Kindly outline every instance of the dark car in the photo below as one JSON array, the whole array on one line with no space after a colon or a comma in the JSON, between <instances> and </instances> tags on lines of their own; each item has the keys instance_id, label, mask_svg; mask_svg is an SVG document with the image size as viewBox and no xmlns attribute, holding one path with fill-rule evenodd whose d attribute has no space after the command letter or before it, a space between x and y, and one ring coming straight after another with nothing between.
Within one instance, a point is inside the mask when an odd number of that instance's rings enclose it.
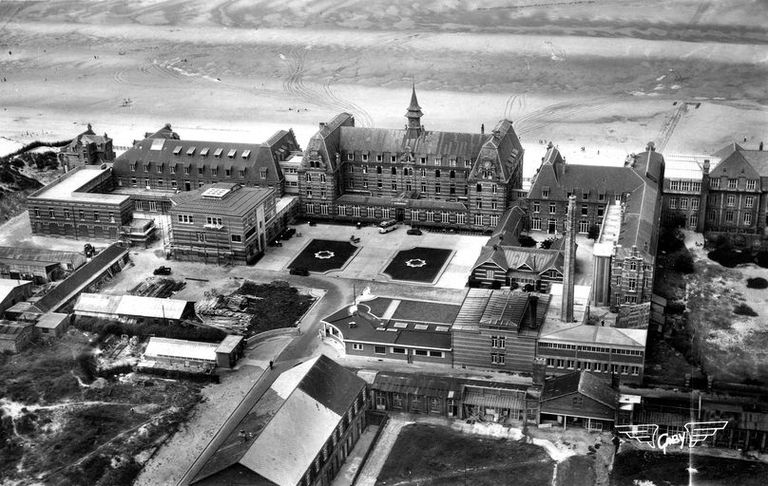
<instances>
[{"instance_id":1,"label":"dark car","mask_svg":"<svg viewBox=\"0 0 768 486\"><path fill-rule=\"evenodd\" d=\"M410 235L422 235L422 231L420 229L416 228L411 228L407 230L407 234Z\"/></svg>"},{"instance_id":2,"label":"dark car","mask_svg":"<svg viewBox=\"0 0 768 486\"><path fill-rule=\"evenodd\" d=\"M171 268L166 266L161 266L157 268L156 268L153 273L155 275L170 275L171 273Z\"/></svg>"},{"instance_id":3,"label":"dark car","mask_svg":"<svg viewBox=\"0 0 768 486\"><path fill-rule=\"evenodd\" d=\"M305 276L309 276L309 271L307 268L303 267L294 267L289 270L289 274L294 275Z\"/></svg>"},{"instance_id":4,"label":"dark car","mask_svg":"<svg viewBox=\"0 0 768 486\"><path fill-rule=\"evenodd\" d=\"M278 237L282 240L287 240L291 238L296 232L296 228L286 228Z\"/></svg>"}]
</instances>

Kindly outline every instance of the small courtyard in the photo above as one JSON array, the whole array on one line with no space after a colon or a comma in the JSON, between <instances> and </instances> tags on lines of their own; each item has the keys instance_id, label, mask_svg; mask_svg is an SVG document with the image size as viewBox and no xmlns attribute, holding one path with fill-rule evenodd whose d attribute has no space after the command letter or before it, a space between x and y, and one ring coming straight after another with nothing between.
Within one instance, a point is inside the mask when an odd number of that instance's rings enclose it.
<instances>
[{"instance_id":1,"label":"small courtyard","mask_svg":"<svg viewBox=\"0 0 768 486\"><path fill-rule=\"evenodd\" d=\"M292 269L304 268L311 272L324 273L333 270L339 270L343 268L352 257L360 248L347 241L340 241L320 239L313 239L298 255L287 268Z\"/></svg>"},{"instance_id":2,"label":"small courtyard","mask_svg":"<svg viewBox=\"0 0 768 486\"><path fill-rule=\"evenodd\" d=\"M416 247L411 249L398 252L385 269L383 273L390 276L393 280L417 282L422 283L434 283L453 253L453 250L422 247Z\"/></svg>"}]
</instances>

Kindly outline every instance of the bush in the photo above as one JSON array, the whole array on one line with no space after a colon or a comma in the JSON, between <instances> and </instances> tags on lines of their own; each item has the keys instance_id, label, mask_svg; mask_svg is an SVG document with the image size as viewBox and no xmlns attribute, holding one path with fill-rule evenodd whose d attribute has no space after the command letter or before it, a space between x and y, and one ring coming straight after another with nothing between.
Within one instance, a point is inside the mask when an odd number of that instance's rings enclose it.
<instances>
[{"instance_id":1,"label":"bush","mask_svg":"<svg viewBox=\"0 0 768 486\"><path fill-rule=\"evenodd\" d=\"M749 252L734 250L726 246L720 247L708 253L709 259L718 263L727 268L732 268L740 264L752 262L752 257Z\"/></svg>"},{"instance_id":2,"label":"bush","mask_svg":"<svg viewBox=\"0 0 768 486\"><path fill-rule=\"evenodd\" d=\"M535 247L537 243L533 238L527 235L522 235L518 238L519 244L522 247Z\"/></svg>"},{"instance_id":3,"label":"bush","mask_svg":"<svg viewBox=\"0 0 768 486\"><path fill-rule=\"evenodd\" d=\"M689 252L685 251L680 253L675 256L672 266L674 270L684 274L690 274L694 273L695 269L693 258Z\"/></svg>"},{"instance_id":4,"label":"bush","mask_svg":"<svg viewBox=\"0 0 768 486\"><path fill-rule=\"evenodd\" d=\"M554 237L545 240L540 243L540 248L545 249L550 249L555 241Z\"/></svg>"},{"instance_id":5,"label":"bush","mask_svg":"<svg viewBox=\"0 0 768 486\"><path fill-rule=\"evenodd\" d=\"M754 317L759 315L749 306L747 304L741 303L734 308L734 313L738 315L749 316Z\"/></svg>"},{"instance_id":6,"label":"bush","mask_svg":"<svg viewBox=\"0 0 768 486\"><path fill-rule=\"evenodd\" d=\"M146 323L141 324L135 323L125 323L95 318L85 318L81 317L76 320L76 327L84 331L96 333L102 336L110 334L119 336L125 334L131 336L135 335L140 337L153 336L186 340L218 343L226 337L227 333L220 329L190 325L170 325Z\"/></svg>"},{"instance_id":7,"label":"bush","mask_svg":"<svg viewBox=\"0 0 768 486\"><path fill-rule=\"evenodd\" d=\"M768 288L768 282L765 278L759 277L751 278L747 279L747 287L754 289L763 289Z\"/></svg>"},{"instance_id":8,"label":"bush","mask_svg":"<svg viewBox=\"0 0 768 486\"><path fill-rule=\"evenodd\" d=\"M686 309L686 307L684 303L680 301L672 301L667 303L667 305L665 309L665 313L671 315L678 315L683 314Z\"/></svg>"}]
</instances>

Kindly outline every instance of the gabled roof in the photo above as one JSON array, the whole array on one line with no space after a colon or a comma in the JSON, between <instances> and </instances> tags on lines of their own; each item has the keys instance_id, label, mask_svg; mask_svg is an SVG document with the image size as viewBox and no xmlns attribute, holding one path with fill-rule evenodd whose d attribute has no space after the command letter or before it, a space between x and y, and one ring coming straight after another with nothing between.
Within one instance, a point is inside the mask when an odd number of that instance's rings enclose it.
<instances>
[{"instance_id":1,"label":"gabled roof","mask_svg":"<svg viewBox=\"0 0 768 486\"><path fill-rule=\"evenodd\" d=\"M560 342L576 344L592 345L615 346L630 348L645 348L647 336L647 329L640 329L620 328L581 324L574 324L566 327L558 326L546 326L542 329L540 340L548 342Z\"/></svg>"},{"instance_id":2,"label":"gabled roof","mask_svg":"<svg viewBox=\"0 0 768 486\"><path fill-rule=\"evenodd\" d=\"M504 212L501 219L495 228L487 244L489 246L499 244L509 246L519 246L519 236L524 227L525 219L525 211L517 205L515 205Z\"/></svg>"},{"instance_id":3,"label":"gabled roof","mask_svg":"<svg viewBox=\"0 0 768 486\"><path fill-rule=\"evenodd\" d=\"M394 155L403 153L426 154L442 156L454 156L465 157L475 160L484 141L488 135L466 133L434 131L424 131L422 135L417 138L408 138L407 130L401 129L367 128L345 126L341 128L340 151L348 153L359 152L389 153ZM447 159L443 162L448 163Z\"/></svg>"},{"instance_id":4,"label":"gabled roof","mask_svg":"<svg viewBox=\"0 0 768 486\"><path fill-rule=\"evenodd\" d=\"M753 177L768 177L768 152L757 150L746 150L737 144L732 143L715 153L712 157L719 157L721 161L710 173L710 177L718 177L731 175L730 177L742 176Z\"/></svg>"},{"instance_id":5,"label":"gabled roof","mask_svg":"<svg viewBox=\"0 0 768 486\"><path fill-rule=\"evenodd\" d=\"M33 285L31 281L11 279L0 278L0 303L12 292L17 288Z\"/></svg>"},{"instance_id":6,"label":"gabled roof","mask_svg":"<svg viewBox=\"0 0 768 486\"><path fill-rule=\"evenodd\" d=\"M255 475L281 486L296 485L342 419L343 415L366 386L364 381L326 356L320 355L282 373L264 394L251 404L244 401L241 406L250 407L247 413L201 469L194 481L200 481L228 468L246 468ZM244 441L239 435L240 430L253 437Z\"/></svg>"},{"instance_id":7,"label":"gabled roof","mask_svg":"<svg viewBox=\"0 0 768 486\"><path fill-rule=\"evenodd\" d=\"M583 371L577 371L556 377L545 380L541 396L542 405L547 401L552 400L575 393L579 393L592 399L610 408L617 408L618 395L608 382L597 376L589 372Z\"/></svg>"},{"instance_id":8,"label":"gabled roof","mask_svg":"<svg viewBox=\"0 0 768 486\"><path fill-rule=\"evenodd\" d=\"M72 299L94 281L107 271L109 267L127 256L128 250L116 244L112 244L94 256L91 261L79 268L34 304L34 308L41 312L55 311Z\"/></svg>"}]
</instances>

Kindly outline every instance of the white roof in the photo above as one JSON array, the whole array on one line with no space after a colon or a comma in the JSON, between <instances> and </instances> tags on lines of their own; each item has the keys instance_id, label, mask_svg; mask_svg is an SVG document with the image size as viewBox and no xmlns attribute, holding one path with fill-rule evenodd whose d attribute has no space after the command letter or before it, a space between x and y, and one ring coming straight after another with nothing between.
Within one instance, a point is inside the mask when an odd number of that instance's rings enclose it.
<instances>
[{"instance_id":1,"label":"white roof","mask_svg":"<svg viewBox=\"0 0 768 486\"><path fill-rule=\"evenodd\" d=\"M74 307L74 313L81 313L88 312L91 313L114 314L122 296L117 295L81 293Z\"/></svg>"},{"instance_id":2,"label":"white roof","mask_svg":"<svg viewBox=\"0 0 768 486\"><path fill-rule=\"evenodd\" d=\"M295 389L288 400L284 403L280 410L268 424L239 462L279 486L293 486L301 481L303 473L307 469L339 423L342 417L311 397L300 389ZM288 436L296 440L285 440Z\"/></svg>"},{"instance_id":3,"label":"white roof","mask_svg":"<svg viewBox=\"0 0 768 486\"><path fill-rule=\"evenodd\" d=\"M31 284L30 281L11 279L0 279L0 301L3 301L8 295L13 290L18 287Z\"/></svg>"},{"instance_id":4,"label":"white roof","mask_svg":"<svg viewBox=\"0 0 768 486\"><path fill-rule=\"evenodd\" d=\"M197 342L165 338L151 337L144 353L144 357L151 358L162 357L183 358L216 362L216 349L219 344Z\"/></svg>"},{"instance_id":5,"label":"white roof","mask_svg":"<svg viewBox=\"0 0 768 486\"><path fill-rule=\"evenodd\" d=\"M102 174L109 171L110 169L81 168L67 174L60 179L47 186L33 197L47 199L88 202L93 201L108 204L118 204L128 199L128 195L122 195L95 193L75 192L86 184Z\"/></svg>"},{"instance_id":6,"label":"white roof","mask_svg":"<svg viewBox=\"0 0 768 486\"><path fill-rule=\"evenodd\" d=\"M314 365L318 358L317 356L284 372L272 383L271 387L283 400L287 399L296 388L307 373Z\"/></svg>"},{"instance_id":7,"label":"white roof","mask_svg":"<svg viewBox=\"0 0 768 486\"><path fill-rule=\"evenodd\" d=\"M148 317L174 319L180 319L188 302L184 300L123 295L117 307L116 313L120 315L131 316Z\"/></svg>"},{"instance_id":8,"label":"white roof","mask_svg":"<svg viewBox=\"0 0 768 486\"><path fill-rule=\"evenodd\" d=\"M37 328L50 329L55 329L59 327L63 322L69 318L69 315L64 313L47 313L40 317L36 325Z\"/></svg>"}]
</instances>

